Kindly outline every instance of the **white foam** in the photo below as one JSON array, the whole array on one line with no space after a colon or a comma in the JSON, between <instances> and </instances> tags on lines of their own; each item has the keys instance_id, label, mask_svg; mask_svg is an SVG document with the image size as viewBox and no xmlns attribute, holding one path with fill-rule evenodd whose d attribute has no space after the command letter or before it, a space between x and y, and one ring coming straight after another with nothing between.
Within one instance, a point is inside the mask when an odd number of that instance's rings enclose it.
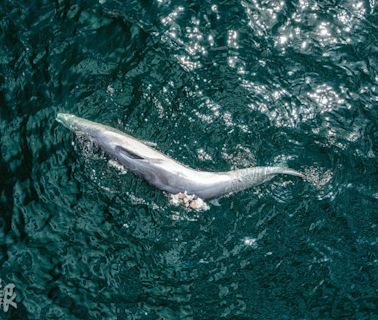
<instances>
[{"instance_id":1,"label":"white foam","mask_svg":"<svg viewBox=\"0 0 378 320\"><path fill-rule=\"evenodd\" d=\"M190 195L185 192L183 193L181 192L177 194L171 194L170 197L170 203L176 206L182 205L187 208L190 209L198 211L205 211L209 209L209 205L202 199L194 195Z\"/></svg>"}]
</instances>

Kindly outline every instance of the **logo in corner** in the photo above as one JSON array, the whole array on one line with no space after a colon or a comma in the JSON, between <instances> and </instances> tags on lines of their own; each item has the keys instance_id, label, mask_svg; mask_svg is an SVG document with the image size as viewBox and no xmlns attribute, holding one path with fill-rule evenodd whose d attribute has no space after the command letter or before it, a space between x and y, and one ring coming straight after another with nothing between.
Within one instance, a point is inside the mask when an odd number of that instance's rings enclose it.
<instances>
[{"instance_id":1,"label":"logo in corner","mask_svg":"<svg viewBox=\"0 0 378 320\"><path fill-rule=\"evenodd\" d=\"M2 306L3 311L6 312L9 310L9 306L11 306L17 309L17 303L15 302L16 294L14 290L16 286L12 283L10 283L4 286L4 289L3 286L3 282L1 278L0 280L0 309Z\"/></svg>"}]
</instances>

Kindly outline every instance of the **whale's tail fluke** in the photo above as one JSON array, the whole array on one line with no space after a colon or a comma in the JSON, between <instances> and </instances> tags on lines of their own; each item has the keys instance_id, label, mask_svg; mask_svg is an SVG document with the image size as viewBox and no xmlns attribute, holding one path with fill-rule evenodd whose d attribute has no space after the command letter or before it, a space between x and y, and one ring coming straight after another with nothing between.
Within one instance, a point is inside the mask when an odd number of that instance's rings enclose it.
<instances>
[{"instance_id":1,"label":"whale's tail fluke","mask_svg":"<svg viewBox=\"0 0 378 320\"><path fill-rule=\"evenodd\" d=\"M295 176L302 178L302 179L306 179L306 176L303 174L293 169L285 167L269 167L267 168L271 168L273 174L283 174Z\"/></svg>"},{"instance_id":2,"label":"whale's tail fluke","mask_svg":"<svg viewBox=\"0 0 378 320\"><path fill-rule=\"evenodd\" d=\"M280 167L255 167L237 170L229 172L230 177L231 175L232 184L231 188L232 192L243 190L247 188L259 185L270 180L276 176L276 175L283 174L299 177L303 179L306 179L305 175L293 169L285 167Z\"/></svg>"}]
</instances>

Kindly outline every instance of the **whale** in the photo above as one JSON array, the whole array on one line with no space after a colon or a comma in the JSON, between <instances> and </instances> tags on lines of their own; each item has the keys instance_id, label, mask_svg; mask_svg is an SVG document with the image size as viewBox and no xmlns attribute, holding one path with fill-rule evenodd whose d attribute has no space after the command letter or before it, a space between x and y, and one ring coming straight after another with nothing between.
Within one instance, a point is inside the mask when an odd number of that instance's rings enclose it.
<instances>
[{"instance_id":1,"label":"whale","mask_svg":"<svg viewBox=\"0 0 378 320\"><path fill-rule=\"evenodd\" d=\"M303 174L291 168L275 166L260 166L220 172L203 171L191 168L177 161L138 139L115 128L66 113L57 113L56 120L75 133L88 139L128 170L141 177L150 184L170 194L186 193L207 200L216 199L226 195L235 193L261 184L270 180L277 175L281 174L305 178Z\"/></svg>"}]
</instances>

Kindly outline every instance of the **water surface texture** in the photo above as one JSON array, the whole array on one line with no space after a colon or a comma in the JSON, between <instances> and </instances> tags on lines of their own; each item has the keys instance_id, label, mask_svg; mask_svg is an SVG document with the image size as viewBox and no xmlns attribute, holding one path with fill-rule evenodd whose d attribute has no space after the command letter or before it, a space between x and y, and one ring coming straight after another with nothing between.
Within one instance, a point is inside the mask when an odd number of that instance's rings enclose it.
<instances>
[{"instance_id":1,"label":"water surface texture","mask_svg":"<svg viewBox=\"0 0 378 320\"><path fill-rule=\"evenodd\" d=\"M378 315L378 232L378 145L378 8L375 0L212 1L152 0L49 1L1 0L0 6L0 277L4 284L15 283L17 309L0 310L0 319L35 319L375 319ZM161 151L190 166L204 170L221 171L257 165L287 165L308 175L310 182L283 175L261 186L224 198L204 212L191 211L170 204L166 195L130 173L124 174L109 164L105 154L55 121L57 112L66 112L114 127L141 139L155 142Z\"/></svg>"}]
</instances>

